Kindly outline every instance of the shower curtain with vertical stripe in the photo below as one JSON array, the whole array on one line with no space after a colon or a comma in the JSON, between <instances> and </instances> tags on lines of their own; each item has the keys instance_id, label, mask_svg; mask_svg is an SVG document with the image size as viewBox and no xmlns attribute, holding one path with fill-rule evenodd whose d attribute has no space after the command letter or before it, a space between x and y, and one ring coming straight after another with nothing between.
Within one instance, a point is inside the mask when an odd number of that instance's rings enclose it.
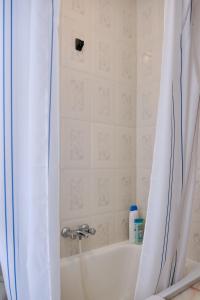
<instances>
[{"instance_id":1,"label":"shower curtain with vertical stripe","mask_svg":"<svg viewBox=\"0 0 200 300\"><path fill-rule=\"evenodd\" d=\"M58 17L59 5L58 0L0 0L0 139L0 259L8 300L60 300L59 267L59 231L58 188L58 144L58 48Z\"/></svg>"},{"instance_id":2,"label":"shower curtain with vertical stripe","mask_svg":"<svg viewBox=\"0 0 200 300\"><path fill-rule=\"evenodd\" d=\"M161 78L160 96L152 171L145 233L135 296L135 300L142 300L168 287L182 278L184 270L191 219L193 193L197 160L197 143L199 120L200 70L199 66L200 58L200 26L199 22L200 16L200 0L166 0L165 4L164 39Z\"/></svg>"}]
</instances>

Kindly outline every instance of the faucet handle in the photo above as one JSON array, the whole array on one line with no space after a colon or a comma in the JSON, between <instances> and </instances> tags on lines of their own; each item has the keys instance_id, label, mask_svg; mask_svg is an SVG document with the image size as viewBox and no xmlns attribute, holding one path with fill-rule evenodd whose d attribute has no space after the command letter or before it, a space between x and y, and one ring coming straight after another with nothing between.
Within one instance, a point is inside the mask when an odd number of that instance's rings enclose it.
<instances>
[{"instance_id":1,"label":"faucet handle","mask_svg":"<svg viewBox=\"0 0 200 300\"><path fill-rule=\"evenodd\" d=\"M82 231L89 233L89 230L90 228L88 224L83 224L79 226L79 230Z\"/></svg>"},{"instance_id":2,"label":"faucet handle","mask_svg":"<svg viewBox=\"0 0 200 300\"><path fill-rule=\"evenodd\" d=\"M94 228L89 228L89 234L94 235L96 234L96 229Z\"/></svg>"},{"instance_id":3,"label":"faucet handle","mask_svg":"<svg viewBox=\"0 0 200 300\"><path fill-rule=\"evenodd\" d=\"M68 227L63 227L61 231L61 236L64 238L70 238L74 240L77 239L77 232L74 230L72 230Z\"/></svg>"},{"instance_id":4,"label":"faucet handle","mask_svg":"<svg viewBox=\"0 0 200 300\"><path fill-rule=\"evenodd\" d=\"M71 229L68 227L63 227L61 231L61 236L65 238L72 236L71 235Z\"/></svg>"},{"instance_id":5,"label":"faucet handle","mask_svg":"<svg viewBox=\"0 0 200 300\"><path fill-rule=\"evenodd\" d=\"M91 227L90 228L88 224L83 224L79 226L79 230L90 234L93 235L97 234L96 233L96 229Z\"/></svg>"}]
</instances>

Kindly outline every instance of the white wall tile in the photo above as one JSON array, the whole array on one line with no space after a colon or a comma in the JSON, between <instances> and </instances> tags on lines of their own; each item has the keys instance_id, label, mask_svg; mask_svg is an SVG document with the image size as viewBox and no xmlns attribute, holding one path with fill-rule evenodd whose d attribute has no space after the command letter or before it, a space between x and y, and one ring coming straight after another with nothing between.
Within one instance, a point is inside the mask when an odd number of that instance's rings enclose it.
<instances>
[{"instance_id":1,"label":"white wall tile","mask_svg":"<svg viewBox=\"0 0 200 300\"><path fill-rule=\"evenodd\" d=\"M115 37L116 31L116 11L117 7L116 6L116 2L111 0L96 0L95 2L94 0L95 6L94 6L95 26L95 32L99 33L103 36L107 36L108 38L113 37L111 38Z\"/></svg>"},{"instance_id":2,"label":"white wall tile","mask_svg":"<svg viewBox=\"0 0 200 300\"><path fill-rule=\"evenodd\" d=\"M137 161L138 167L142 168L151 168L152 164L153 152L154 146L155 128L153 127L145 127L141 128L138 128L137 133Z\"/></svg>"},{"instance_id":3,"label":"white wall tile","mask_svg":"<svg viewBox=\"0 0 200 300\"><path fill-rule=\"evenodd\" d=\"M118 33L118 37L121 38L129 40L136 41L136 34L135 30L136 26L136 1L128 0L122 0L124 1L119 0L115 2L118 2L118 20L117 25L116 23Z\"/></svg>"},{"instance_id":4,"label":"white wall tile","mask_svg":"<svg viewBox=\"0 0 200 300\"><path fill-rule=\"evenodd\" d=\"M117 75L120 81L121 80L130 81L134 82L136 78L135 79L135 75L136 75L134 71L136 70L135 64L136 60L135 52L135 48L134 48L132 43L128 42L126 44L123 42L120 42L116 51L117 56L116 60L117 66Z\"/></svg>"},{"instance_id":5,"label":"white wall tile","mask_svg":"<svg viewBox=\"0 0 200 300\"><path fill-rule=\"evenodd\" d=\"M114 76L115 75L114 70L114 65L115 61L113 44L111 40L107 40L104 38L96 36L94 39L95 39L95 56L94 54L95 60L95 72L96 74L105 78L110 78L111 80Z\"/></svg>"},{"instance_id":6,"label":"white wall tile","mask_svg":"<svg viewBox=\"0 0 200 300\"><path fill-rule=\"evenodd\" d=\"M138 122L138 126L142 127L143 126L151 126L151 127L156 125L157 114L158 98L159 100L158 90L156 93L151 87L151 90L149 91L145 91L144 89L140 89L142 90L140 94L138 96L138 108L137 112L138 114L137 118Z\"/></svg>"},{"instance_id":7,"label":"white wall tile","mask_svg":"<svg viewBox=\"0 0 200 300\"><path fill-rule=\"evenodd\" d=\"M115 167L116 160L115 149L115 128L112 126L102 125L96 124L92 126L93 135L92 138L92 164L94 168L111 168Z\"/></svg>"},{"instance_id":8,"label":"white wall tile","mask_svg":"<svg viewBox=\"0 0 200 300\"><path fill-rule=\"evenodd\" d=\"M91 188L90 176L90 172L85 170L70 170L63 169L61 172L61 196L60 194L61 200L61 207L60 214L62 220L68 220L82 217L86 215L90 215L91 211L90 186Z\"/></svg>"},{"instance_id":9,"label":"white wall tile","mask_svg":"<svg viewBox=\"0 0 200 300\"><path fill-rule=\"evenodd\" d=\"M92 81L93 87L92 103L93 111L93 121L95 122L99 122L103 123L112 124L115 122L116 109L115 100L115 91L113 82L111 80L95 79Z\"/></svg>"},{"instance_id":10,"label":"white wall tile","mask_svg":"<svg viewBox=\"0 0 200 300\"><path fill-rule=\"evenodd\" d=\"M136 182L135 174L135 170L133 169L125 169L123 170L119 170L117 173L117 177L116 192L117 190L116 197L116 209L119 210L124 210L128 211L129 209L130 204L135 202L135 180Z\"/></svg>"},{"instance_id":11,"label":"white wall tile","mask_svg":"<svg viewBox=\"0 0 200 300\"><path fill-rule=\"evenodd\" d=\"M128 239L128 230L129 218L128 211L122 211L124 212L119 212L115 214L115 240L116 242L123 241Z\"/></svg>"},{"instance_id":12,"label":"white wall tile","mask_svg":"<svg viewBox=\"0 0 200 300\"><path fill-rule=\"evenodd\" d=\"M93 6L93 2L95 1L89 0L62 0L61 12L62 16L72 18L78 21L79 23L86 24L90 23L92 21L92 17L94 13Z\"/></svg>"},{"instance_id":13,"label":"white wall tile","mask_svg":"<svg viewBox=\"0 0 200 300\"><path fill-rule=\"evenodd\" d=\"M70 256L75 255L79 253L79 249L78 240L65 239L61 237L60 244L60 252L61 258Z\"/></svg>"},{"instance_id":14,"label":"white wall tile","mask_svg":"<svg viewBox=\"0 0 200 300\"><path fill-rule=\"evenodd\" d=\"M117 139L117 163L118 167L122 167L123 168L128 167L135 166L135 132L134 128L122 127L117 127L116 131Z\"/></svg>"},{"instance_id":15,"label":"white wall tile","mask_svg":"<svg viewBox=\"0 0 200 300\"><path fill-rule=\"evenodd\" d=\"M137 1L137 39L141 38L142 39L148 39L148 40L152 38L154 28L153 27L154 9L152 1L144 1Z\"/></svg>"},{"instance_id":16,"label":"white wall tile","mask_svg":"<svg viewBox=\"0 0 200 300\"><path fill-rule=\"evenodd\" d=\"M61 89L61 116L70 118L75 119L90 121L90 110L91 88L91 79L87 73L82 72L67 68L62 68L62 75L61 80L62 78Z\"/></svg>"},{"instance_id":17,"label":"white wall tile","mask_svg":"<svg viewBox=\"0 0 200 300\"><path fill-rule=\"evenodd\" d=\"M69 120L65 118L62 118L61 125L61 168L90 168L90 148L91 140L90 135L91 137L90 122L83 122L79 121Z\"/></svg>"},{"instance_id":18,"label":"white wall tile","mask_svg":"<svg viewBox=\"0 0 200 300\"><path fill-rule=\"evenodd\" d=\"M115 171L113 170L107 169L109 170L93 170L91 174L92 180L91 182L92 196L91 198L94 209L94 213L105 213L112 212L114 208L115 203L116 191L115 193L116 185Z\"/></svg>"},{"instance_id":19,"label":"white wall tile","mask_svg":"<svg viewBox=\"0 0 200 300\"><path fill-rule=\"evenodd\" d=\"M121 85L117 85L116 91L117 111L117 124L124 126L126 126L135 127L136 111L136 93L132 86L132 84L119 84Z\"/></svg>"},{"instance_id":20,"label":"white wall tile","mask_svg":"<svg viewBox=\"0 0 200 300\"><path fill-rule=\"evenodd\" d=\"M104 215L97 215L92 217L91 220L91 225L95 227L97 231L95 236L90 240L91 247L94 248L102 247L106 245L110 244L114 242L114 218L112 214L106 214Z\"/></svg>"}]
</instances>

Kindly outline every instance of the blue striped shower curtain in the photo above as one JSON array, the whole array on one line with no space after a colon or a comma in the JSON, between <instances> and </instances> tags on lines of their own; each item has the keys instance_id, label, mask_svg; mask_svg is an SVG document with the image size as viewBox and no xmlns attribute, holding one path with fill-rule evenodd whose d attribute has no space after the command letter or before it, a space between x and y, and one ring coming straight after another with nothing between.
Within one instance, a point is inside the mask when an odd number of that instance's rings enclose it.
<instances>
[{"instance_id":1,"label":"blue striped shower curtain","mask_svg":"<svg viewBox=\"0 0 200 300\"><path fill-rule=\"evenodd\" d=\"M0 0L0 134L0 259L8 300L60 300L59 267L59 238L58 161L59 146L58 135L58 40L58 0Z\"/></svg>"},{"instance_id":2,"label":"blue striped shower curtain","mask_svg":"<svg viewBox=\"0 0 200 300\"><path fill-rule=\"evenodd\" d=\"M200 70L200 0L165 0L165 8L164 39L161 77L160 96L153 161L146 227L135 296L135 300L143 300L150 296L159 292L181 279L184 270L191 219L192 205L197 159L197 151L199 120Z\"/></svg>"}]
</instances>

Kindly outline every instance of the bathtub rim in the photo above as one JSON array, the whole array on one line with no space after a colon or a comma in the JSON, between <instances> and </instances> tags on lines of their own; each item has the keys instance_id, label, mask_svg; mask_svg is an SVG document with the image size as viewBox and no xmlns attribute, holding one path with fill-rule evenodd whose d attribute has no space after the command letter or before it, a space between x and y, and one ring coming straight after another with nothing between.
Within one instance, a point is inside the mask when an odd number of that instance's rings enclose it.
<instances>
[{"instance_id":1,"label":"bathtub rim","mask_svg":"<svg viewBox=\"0 0 200 300\"><path fill-rule=\"evenodd\" d=\"M129 240L124 241L115 243L114 243L100 247L94 249L88 250L82 252L83 257L93 256L97 254L102 254L108 251L119 247L122 248L123 246L127 246L132 247L136 249L138 250L136 251L141 251L142 247L142 245L140 245L134 244L129 242ZM61 267L64 263L68 261L72 261L76 260L80 258L80 254L79 253L77 254L65 257L61 257L60 260Z\"/></svg>"}]
</instances>

